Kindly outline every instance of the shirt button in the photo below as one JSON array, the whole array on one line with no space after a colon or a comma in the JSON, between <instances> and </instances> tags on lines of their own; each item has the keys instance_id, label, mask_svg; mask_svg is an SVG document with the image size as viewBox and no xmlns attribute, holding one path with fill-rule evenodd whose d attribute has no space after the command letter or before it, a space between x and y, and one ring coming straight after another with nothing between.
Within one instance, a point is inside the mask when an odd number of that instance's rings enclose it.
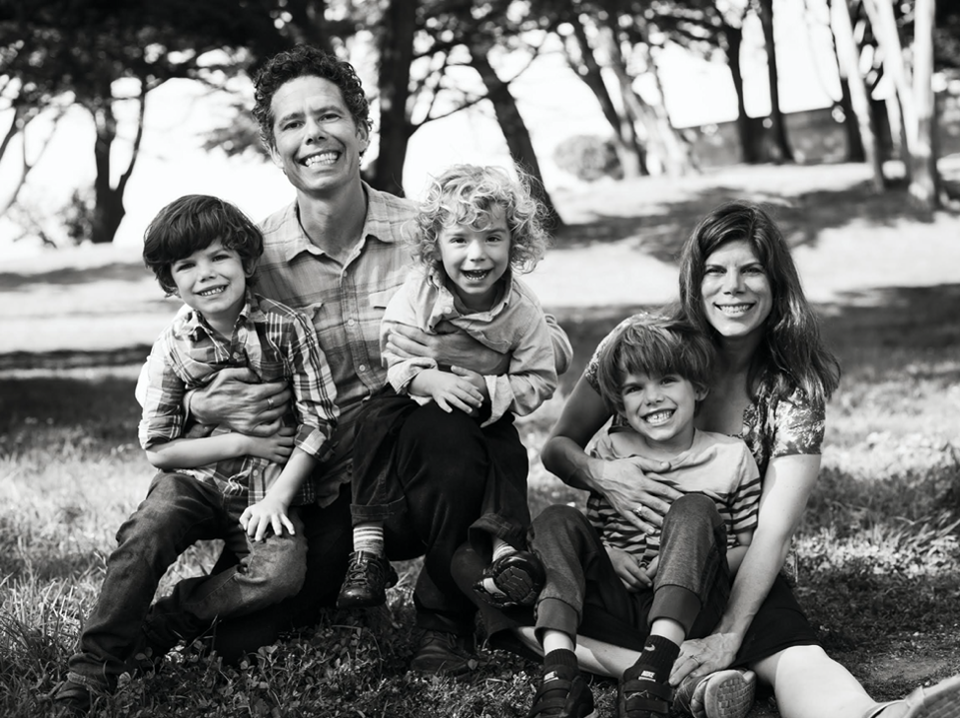
<instances>
[{"instance_id":1,"label":"shirt button","mask_svg":"<svg viewBox=\"0 0 960 718\"><path fill-rule=\"evenodd\" d=\"M367 366L364 364L362 364L358 366L358 370L362 372L366 371L367 370Z\"/></svg>"},{"instance_id":2,"label":"shirt button","mask_svg":"<svg viewBox=\"0 0 960 718\"><path fill-rule=\"evenodd\" d=\"M347 320L347 325L352 327L353 326L356 324L356 320L352 318L351 318Z\"/></svg>"}]
</instances>

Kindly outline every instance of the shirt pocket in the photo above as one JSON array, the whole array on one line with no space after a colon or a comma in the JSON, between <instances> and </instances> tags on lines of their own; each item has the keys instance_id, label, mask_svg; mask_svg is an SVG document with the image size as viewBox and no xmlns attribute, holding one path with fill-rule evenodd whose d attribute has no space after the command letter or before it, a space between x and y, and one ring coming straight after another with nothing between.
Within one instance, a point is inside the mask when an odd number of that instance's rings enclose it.
<instances>
[{"instance_id":1,"label":"shirt pocket","mask_svg":"<svg viewBox=\"0 0 960 718\"><path fill-rule=\"evenodd\" d=\"M382 291L370 293L368 297L370 307L382 313L386 307L390 300L399 289L399 287L394 288Z\"/></svg>"}]
</instances>

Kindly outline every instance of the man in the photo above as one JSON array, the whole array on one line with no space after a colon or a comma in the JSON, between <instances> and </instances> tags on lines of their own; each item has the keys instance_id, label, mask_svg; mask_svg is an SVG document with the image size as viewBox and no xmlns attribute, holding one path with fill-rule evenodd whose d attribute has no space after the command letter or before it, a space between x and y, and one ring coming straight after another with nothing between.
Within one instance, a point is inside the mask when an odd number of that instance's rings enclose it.
<instances>
[{"instance_id":1,"label":"man","mask_svg":"<svg viewBox=\"0 0 960 718\"><path fill-rule=\"evenodd\" d=\"M360 158L369 145L371 126L367 101L352 65L303 44L270 59L255 79L255 114L270 155L296 190L295 202L264 220L265 252L257 274L260 293L306 312L312 319L333 374L340 413L334 456L321 466L317 503L302 512L309 542L307 579L301 594L270 609L218 625L216 647L229 658L274 640L281 630L315 621L317 607L333 603L346 571L351 546L350 497L350 451L361 402L383 386L386 374L380 359L379 326L387 301L406 278L408 259L403 236L412 229L413 203L370 188L360 178ZM450 577L450 559L479 513L488 461L477 422L460 412L449 414L437 411L405 424L397 441L401 468L407 510L384 527L391 560L425 556L414 594L418 627L424 632L412 668L426 672L463 673L471 668L474 606ZM225 370L206 388L191 395L188 409L200 424L224 424L240 432L266 434L275 430L290 392L280 384L257 384L242 370ZM390 340L391 350L413 356L430 356L447 365L467 365L490 374L505 366L508 359L458 332L436 336L400 326ZM558 372L565 371L572 353L567 337L551 318L551 326Z\"/></svg>"}]
</instances>

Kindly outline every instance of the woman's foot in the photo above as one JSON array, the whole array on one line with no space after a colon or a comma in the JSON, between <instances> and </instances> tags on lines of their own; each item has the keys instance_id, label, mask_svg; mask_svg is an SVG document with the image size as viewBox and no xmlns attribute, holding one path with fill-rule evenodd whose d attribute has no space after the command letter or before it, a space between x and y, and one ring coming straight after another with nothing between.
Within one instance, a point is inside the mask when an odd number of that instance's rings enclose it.
<instances>
[{"instance_id":1,"label":"woman's foot","mask_svg":"<svg viewBox=\"0 0 960 718\"><path fill-rule=\"evenodd\" d=\"M677 689L674 698L674 708L684 714L699 718L745 718L753 707L756 684L756 674L752 671L729 669L709 674L701 679L684 681Z\"/></svg>"},{"instance_id":2,"label":"woman's foot","mask_svg":"<svg viewBox=\"0 0 960 718\"><path fill-rule=\"evenodd\" d=\"M913 691L906 699L882 705L868 711L863 718L960 718L960 674L941 681L930 688L920 687Z\"/></svg>"},{"instance_id":3,"label":"woman's foot","mask_svg":"<svg viewBox=\"0 0 960 718\"><path fill-rule=\"evenodd\" d=\"M481 579L474 584L473 590L487 602L499 608L514 606L530 606L534 604L545 583L545 570L539 558L533 552L518 550L504 555L494 561L483 573Z\"/></svg>"}]
</instances>

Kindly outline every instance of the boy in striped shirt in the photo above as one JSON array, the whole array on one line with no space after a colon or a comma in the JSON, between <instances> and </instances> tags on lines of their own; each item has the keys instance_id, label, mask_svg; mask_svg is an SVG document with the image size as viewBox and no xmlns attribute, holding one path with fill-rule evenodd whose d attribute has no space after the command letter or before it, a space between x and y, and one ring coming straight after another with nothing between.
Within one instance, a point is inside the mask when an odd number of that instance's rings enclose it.
<instances>
[{"instance_id":1,"label":"boy in striped shirt","mask_svg":"<svg viewBox=\"0 0 960 718\"><path fill-rule=\"evenodd\" d=\"M699 403L706 395L715 354L709 341L683 320L651 317L625 324L601 350L596 374L601 396L617 417L593 448L593 455L607 461L639 456L668 463L670 467L655 478L685 494L672 503L659 530L645 534L617 512L600 494L591 494L586 509L610 562L588 550L554 545L550 536L537 534L533 544L546 566L547 580L537 605L536 634L544 650L544 678L528 716L546 715L567 694L564 716L593 716L593 701L588 688L576 674L575 640L584 603L599 604L649 633L639 660L622 677L617 714L624 718L667 716L672 698L668 678L683 640L707 635L722 615L730 592L731 575L739 566L756 526L760 494L760 472L746 444L738 438L699 430L693 424Z\"/></svg>"}]
</instances>

